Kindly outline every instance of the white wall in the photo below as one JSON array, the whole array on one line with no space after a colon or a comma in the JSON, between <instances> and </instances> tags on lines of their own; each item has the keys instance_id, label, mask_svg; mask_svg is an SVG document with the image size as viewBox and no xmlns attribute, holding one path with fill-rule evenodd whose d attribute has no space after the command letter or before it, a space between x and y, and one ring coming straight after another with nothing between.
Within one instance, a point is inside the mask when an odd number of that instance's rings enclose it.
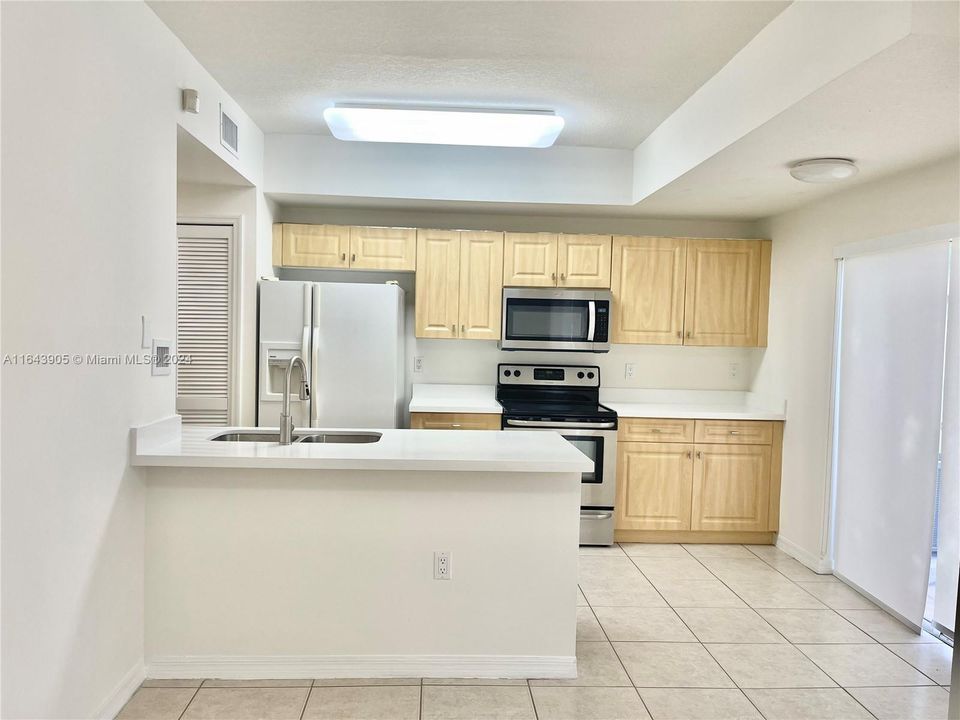
<instances>
[{"instance_id":1,"label":"white wall","mask_svg":"<svg viewBox=\"0 0 960 720\"><path fill-rule=\"evenodd\" d=\"M244 176L256 181L262 162L260 132L243 113L233 110L240 125L241 156L238 161L219 147L217 101L233 103L146 5L139 3L2 3L2 237L2 353L140 353L140 315L149 316L156 336L172 337L174 331L177 122L181 123ZM108 705L139 679L143 657L144 509L143 473L127 464L129 427L174 412L174 376L151 377L149 367L70 365L63 367L3 365L2 450L2 717L80 718L118 709ZM190 117L180 111L179 87L200 88L203 113Z\"/></svg>"},{"instance_id":2,"label":"white wall","mask_svg":"<svg viewBox=\"0 0 960 720\"><path fill-rule=\"evenodd\" d=\"M960 164L956 157L834 195L793 211L769 218L761 223L761 233L773 240L768 348L759 365L752 390L762 394L787 398L787 421L784 437L780 542L814 564L827 557L826 505L829 501L829 421L831 394L836 275L833 247L843 243L956 221L960 212Z\"/></svg>"}]
</instances>

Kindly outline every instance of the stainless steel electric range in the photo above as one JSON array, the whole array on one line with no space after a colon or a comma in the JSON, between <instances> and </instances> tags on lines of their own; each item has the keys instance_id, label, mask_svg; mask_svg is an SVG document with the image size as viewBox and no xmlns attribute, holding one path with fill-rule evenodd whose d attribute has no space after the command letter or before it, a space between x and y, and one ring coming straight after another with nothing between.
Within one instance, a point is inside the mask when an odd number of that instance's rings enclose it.
<instances>
[{"instance_id":1,"label":"stainless steel electric range","mask_svg":"<svg viewBox=\"0 0 960 720\"><path fill-rule=\"evenodd\" d=\"M580 545L612 545L614 533L614 508L616 496L616 463L617 413L599 403L600 370L598 366L578 365L499 364L496 397L503 408L501 426L503 430L556 431L594 461L593 471L583 473L580 521Z\"/></svg>"}]
</instances>

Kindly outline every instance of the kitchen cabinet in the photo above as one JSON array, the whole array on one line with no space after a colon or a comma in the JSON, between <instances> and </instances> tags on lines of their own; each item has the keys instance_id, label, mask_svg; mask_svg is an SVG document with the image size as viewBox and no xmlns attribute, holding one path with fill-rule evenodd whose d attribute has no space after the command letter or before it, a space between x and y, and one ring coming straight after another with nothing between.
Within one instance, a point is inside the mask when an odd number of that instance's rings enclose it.
<instances>
[{"instance_id":1,"label":"kitchen cabinet","mask_svg":"<svg viewBox=\"0 0 960 720\"><path fill-rule=\"evenodd\" d=\"M437 429L470 430L500 430L501 424L501 416L497 414L459 413L411 413L411 420L410 425L411 429Z\"/></svg>"},{"instance_id":2,"label":"kitchen cabinet","mask_svg":"<svg viewBox=\"0 0 960 720\"><path fill-rule=\"evenodd\" d=\"M415 313L415 336L425 338L498 339L500 335L501 297L503 265L503 234L498 232L431 230L419 230L418 235Z\"/></svg>"},{"instance_id":3,"label":"kitchen cabinet","mask_svg":"<svg viewBox=\"0 0 960 720\"><path fill-rule=\"evenodd\" d=\"M281 227L281 256L283 266L290 267L349 268L350 236L350 228L346 226L295 224L283 223Z\"/></svg>"},{"instance_id":4,"label":"kitchen cabinet","mask_svg":"<svg viewBox=\"0 0 960 720\"><path fill-rule=\"evenodd\" d=\"M684 345L762 347L766 345L770 273L771 242L767 240L726 240L616 236L613 241L611 289L614 297L612 343L680 344Z\"/></svg>"},{"instance_id":5,"label":"kitchen cabinet","mask_svg":"<svg viewBox=\"0 0 960 720\"><path fill-rule=\"evenodd\" d=\"M610 288L610 274L612 243L610 235L580 235L540 233L504 233L504 267L503 282L504 286L539 287Z\"/></svg>"},{"instance_id":6,"label":"kitchen cabinet","mask_svg":"<svg viewBox=\"0 0 960 720\"><path fill-rule=\"evenodd\" d=\"M355 226L350 228L350 268L355 269L414 271L416 266L417 230L411 228L361 227Z\"/></svg>"},{"instance_id":7,"label":"kitchen cabinet","mask_svg":"<svg viewBox=\"0 0 960 720\"><path fill-rule=\"evenodd\" d=\"M682 344L684 300L684 283L686 268L686 239L672 238L614 236L611 287L613 298L613 326L611 332L611 343Z\"/></svg>"},{"instance_id":8,"label":"kitchen cabinet","mask_svg":"<svg viewBox=\"0 0 960 720\"><path fill-rule=\"evenodd\" d=\"M621 418L618 439L616 540L628 542L745 542L770 543L778 527L783 423L778 421Z\"/></svg>"}]
</instances>

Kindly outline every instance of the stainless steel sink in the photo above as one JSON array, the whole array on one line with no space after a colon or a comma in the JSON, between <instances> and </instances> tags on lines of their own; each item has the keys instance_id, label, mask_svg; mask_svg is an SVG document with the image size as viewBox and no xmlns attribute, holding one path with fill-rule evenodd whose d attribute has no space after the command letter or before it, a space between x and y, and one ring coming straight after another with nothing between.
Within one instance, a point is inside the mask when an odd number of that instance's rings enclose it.
<instances>
[{"instance_id":1,"label":"stainless steel sink","mask_svg":"<svg viewBox=\"0 0 960 720\"><path fill-rule=\"evenodd\" d=\"M294 441L297 443L350 443L354 444L365 443L371 443L379 441L383 435L374 432L366 433L348 433L326 432L315 434L307 434Z\"/></svg>"},{"instance_id":2,"label":"stainless steel sink","mask_svg":"<svg viewBox=\"0 0 960 720\"><path fill-rule=\"evenodd\" d=\"M383 435L373 432L368 433L346 432L319 432L301 431L303 432L294 432L293 443L371 443L379 441ZM252 430L230 431L213 436L209 440L225 442L246 442L279 443L279 431L267 430L262 431Z\"/></svg>"}]
</instances>

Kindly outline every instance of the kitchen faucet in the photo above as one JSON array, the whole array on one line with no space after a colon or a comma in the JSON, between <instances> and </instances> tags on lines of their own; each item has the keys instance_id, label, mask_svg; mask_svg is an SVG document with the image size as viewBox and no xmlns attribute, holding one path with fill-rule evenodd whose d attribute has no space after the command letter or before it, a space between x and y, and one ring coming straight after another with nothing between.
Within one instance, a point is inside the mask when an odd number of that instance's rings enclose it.
<instances>
[{"instance_id":1,"label":"kitchen faucet","mask_svg":"<svg viewBox=\"0 0 960 720\"><path fill-rule=\"evenodd\" d=\"M280 417L279 440L279 445L288 445L292 443L294 426L290 406L290 386L292 373L295 365L299 365L301 372L301 379L299 393L299 400L307 400L311 396L306 378L307 372L303 359L299 356L294 356L289 361L285 372L283 389L282 408Z\"/></svg>"}]
</instances>

